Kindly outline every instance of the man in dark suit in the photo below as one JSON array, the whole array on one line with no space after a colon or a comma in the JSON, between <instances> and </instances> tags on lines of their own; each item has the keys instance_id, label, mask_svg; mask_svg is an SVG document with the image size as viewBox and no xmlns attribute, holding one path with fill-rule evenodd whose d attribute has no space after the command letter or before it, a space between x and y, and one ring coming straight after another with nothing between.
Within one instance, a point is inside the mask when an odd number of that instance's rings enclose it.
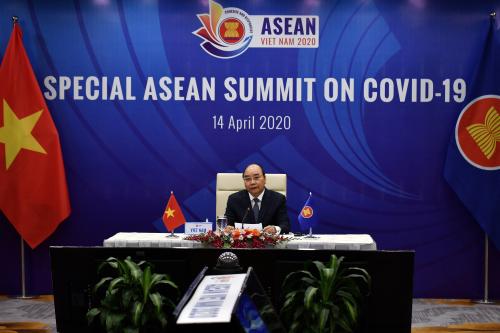
<instances>
[{"instance_id":1,"label":"man in dark suit","mask_svg":"<svg viewBox=\"0 0 500 333\"><path fill-rule=\"evenodd\" d=\"M263 227L263 232L274 233L288 233L290 230L290 224L286 209L286 200L285 196L279 193L265 188L266 180L265 172L261 166L257 164L250 164L245 169L243 173L243 178L245 189L229 196L227 203L225 215L228 219L228 225L233 227L235 222L248 223L250 224L261 223Z\"/></svg>"}]
</instances>

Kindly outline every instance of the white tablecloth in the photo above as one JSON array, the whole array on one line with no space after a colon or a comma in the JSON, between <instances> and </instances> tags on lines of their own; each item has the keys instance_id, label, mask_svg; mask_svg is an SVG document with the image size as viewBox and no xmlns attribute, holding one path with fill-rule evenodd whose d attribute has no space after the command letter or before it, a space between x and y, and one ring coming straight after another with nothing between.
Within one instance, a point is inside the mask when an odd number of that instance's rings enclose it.
<instances>
[{"instance_id":1,"label":"white tablecloth","mask_svg":"<svg viewBox=\"0 0 500 333\"><path fill-rule=\"evenodd\" d=\"M369 234L343 234L341 235L316 235L317 238L294 237L289 241L282 244L279 248L298 249L325 249L348 250L376 250L376 243ZM163 233L127 233L121 232L103 241L103 246L108 247L145 247L168 248L176 247L199 248L205 246L201 243L182 239L186 236L183 234L176 234L177 238L168 237L169 234Z\"/></svg>"}]
</instances>

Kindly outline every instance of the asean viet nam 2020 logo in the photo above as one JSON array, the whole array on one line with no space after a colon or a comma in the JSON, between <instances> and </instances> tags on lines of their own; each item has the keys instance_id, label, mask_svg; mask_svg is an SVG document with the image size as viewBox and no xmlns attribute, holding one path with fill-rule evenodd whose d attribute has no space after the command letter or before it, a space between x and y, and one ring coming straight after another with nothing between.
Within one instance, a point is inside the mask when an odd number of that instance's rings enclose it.
<instances>
[{"instance_id":1,"label":"asean viet nam 2020 logo","mask_svg":"<svg viewBox=\"0 0 500 333\"><path fill-rule=\"evenodd\" d=\"M458 148L463 157L472 165L483 170L495 170L500 169L500 96L492 95L484 95L470 102L462 111L457 121L455 132L455 137Z\"/></svg>"},{"instance_id":2,"label":"asean viet nam 2020 logo","mask_svg":"<svg viewBox=\"0 0 500 333\"><path fill-rule=\"evenodd\" d=\"M225 59L236 57L246 51L249 47L264 48L317 48L319 44L319 16L291 15L255 15L251 16L241 9L233 7L224 8L213 0L209 2L209 13L196 15L203 26L192 33L204 40L200 45L204 51L215 57Z\"/></svg>"}]
</instances>

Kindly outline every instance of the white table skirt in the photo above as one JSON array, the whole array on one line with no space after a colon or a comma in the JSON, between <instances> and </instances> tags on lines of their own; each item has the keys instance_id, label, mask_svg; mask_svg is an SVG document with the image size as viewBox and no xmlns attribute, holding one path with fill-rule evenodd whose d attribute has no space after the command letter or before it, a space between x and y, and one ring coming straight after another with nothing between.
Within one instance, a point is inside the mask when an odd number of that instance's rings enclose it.
<instances>
[{"instance_id":1,"label":"white table skirt","mask_svg":"<svg viewBox=\"0 0 500 333\"><path fill-rule=\"evenodd\" d=\"M299 249L325 249L348 250L376 250L376 243L369 234L351 234L331 235L315 235L319 238L294 237L289 241L278 246L278 248ZM168 237L169 234L163 233L130 233L120 232L109 238L104 240L103 247L144 247L167 248L179 247L194 248L201 248L205 246L202 243L188 240L184 240L185 234L180 233L176 234L177 238Z\"/></svg>"}]
</instances>

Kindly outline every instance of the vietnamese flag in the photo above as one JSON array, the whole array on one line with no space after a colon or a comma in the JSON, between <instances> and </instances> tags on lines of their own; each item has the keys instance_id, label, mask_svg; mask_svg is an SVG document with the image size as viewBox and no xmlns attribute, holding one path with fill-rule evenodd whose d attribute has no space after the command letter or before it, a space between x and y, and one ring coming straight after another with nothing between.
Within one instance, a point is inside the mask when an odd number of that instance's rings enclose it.
<instances>
[{"instance_id":1,"label":"vietnamese flag","mask_svg":"<svg viewBox=\"0 0 500 333\"><path fill-rule=\"evenodd\" d=\"M172 191L169 199L162 218L164 224L169 232L173 231L176 228L184 224L185 224L186 220L174 195Z\"/></svg>"},{"instance_id":2,"label":"vietnamese flag","mask_svg":"<svg viewBox=\"0 0 500 333\"><path fill-rule=\"evenodd\" d=\"M0 69L0 209L25 241L33 248L37 246L52 234L60 223L70 215L70 207L64 168L58 134L40 89L23 45L21 28L15 23Z\"/></svg>"}]
</instances>

